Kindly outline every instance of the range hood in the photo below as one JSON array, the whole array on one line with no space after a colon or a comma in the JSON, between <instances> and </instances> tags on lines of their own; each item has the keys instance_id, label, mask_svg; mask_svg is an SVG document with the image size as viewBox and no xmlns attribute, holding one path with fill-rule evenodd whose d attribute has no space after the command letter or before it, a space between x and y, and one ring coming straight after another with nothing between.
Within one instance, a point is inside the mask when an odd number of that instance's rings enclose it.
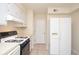
<instances>
[{"instance_id":1,"label":"range hood","mask_svg":"<svg viewBox=\"0 0 79 59\"><path fill-rule=\"evenodd\" d=\"M13 24L14 27L19 28L26 28L26 26L23 20L17 18L11 15L7 15L7 24Z\"/></svg>"},{"instance_id":2,"label":"range hood","mask_svg":"<svg viewBox=\"0 0 79 59\"><path fill-rule=\"evenodd\" d=\"M7 15L7 23L9 21L13 22L22 23L23 25L24 21L11 15Z\"/></svg>"}]
</instances>

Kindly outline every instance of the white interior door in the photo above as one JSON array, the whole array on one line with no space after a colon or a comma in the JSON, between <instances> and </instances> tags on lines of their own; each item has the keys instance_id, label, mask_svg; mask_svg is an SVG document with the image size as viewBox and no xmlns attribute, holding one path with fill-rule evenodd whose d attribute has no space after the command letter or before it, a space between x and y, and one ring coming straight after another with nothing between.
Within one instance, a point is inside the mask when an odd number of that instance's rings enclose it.
<instances>
[{"instance_id":1,"label":"white interior door","mask_svg":"<svg viewBox=\"0 0 79 59\"><path fill-rule=\"evenodd\" d=\"M45 20L43 19L37 19L35 22L35 43L45 43Z\"/></svg>"},{"instance_id":2,"label":"white interior door","mask_svg":"<svg viewBox=\"0 0 79 59\"><path fill-rule=\"evenodd\" d=\"M59 19L54 17L53 17L51 18L50 19L50 54L57 55L59 54Z\"/></svg>"},{"instance_id":3,"label":"white interior door","mask_svg":"<svg viewBox=\"0 0 79 59\"><path fill-rule=\"evenodd\" d=\"M50 20L50 54L54 54L55 56L55 54L60 55L70 55L71 53L71 18L69 17L51 17Z\"/></svg>"},{"instance_id":4,"label":"white interior door","mask_svg":"<svg viewBox=\"0 0 79 59\"><path fill-rule=\"evenodd\" d=\"M58 54L63 55L70 55L71 53L71 18L69 17L66 17L58 19L61 21L59 21L60 25L59 23L60 27L60 42L59 40L60 44L59 43L60 47L59 50L60 48L60 53Z\"/></svg>"}]
</instances>

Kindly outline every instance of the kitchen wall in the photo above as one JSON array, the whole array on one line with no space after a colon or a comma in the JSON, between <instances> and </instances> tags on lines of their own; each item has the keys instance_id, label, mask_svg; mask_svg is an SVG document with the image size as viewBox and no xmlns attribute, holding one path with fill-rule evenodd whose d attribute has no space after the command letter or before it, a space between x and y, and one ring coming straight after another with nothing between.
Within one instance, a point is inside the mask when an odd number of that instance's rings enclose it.
<instances>
[{"instance_id":1,"label":"kitchen wall","mask_svg":"<svg viewBox=\"0 0 79 59\"><path fill-rule=\"evenodd\" d=\"M79 54L79 9L77 10L72 13L71 12L72 20L72 54Z\"/></svg>"},{"instance_id":2,"label":"kitchen wall","mask_svg":"<svg viewBox=\"0 0 79 59\"><path fill-rule=\"evenodd\" d=\"M27 11L26 16L27 17L25 21L26 25L27 26L25 32L27 33L24 35L29 36L30 36L31 44L30 42L31 47L29 48L33 48L34 40L33 36L34 32L33 28L34 30L34 19L33 10L31 9L26 9L26 13ZM22 31L23 31L23 30L22 29Z\"/></svg>"},{"instance_id":3,"label":"kitchen wall","mask_svg":"<svg viewBox=\"0 0 79 59\"><path fill-rule=\"evenodd\" d=\"M28 35L33 35L33 11L34 10L30 9L25 10L27 11L27 16L26 14L27 19L26 20L27 32Z\"/></svg>"}]
</instances>

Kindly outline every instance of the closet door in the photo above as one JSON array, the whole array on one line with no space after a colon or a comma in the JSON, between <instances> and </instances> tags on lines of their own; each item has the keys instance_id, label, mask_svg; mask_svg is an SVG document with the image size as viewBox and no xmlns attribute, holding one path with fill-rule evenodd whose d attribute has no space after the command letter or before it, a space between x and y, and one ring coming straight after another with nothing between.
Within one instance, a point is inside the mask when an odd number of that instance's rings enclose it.
<instances>
[{"instance_id":1,"label":"closet door","mask_svg":"<svg viewBox=\"0 0 79 59\"><path fill-rule=\"evenodd\" d=\"M71 54L71 18L69 17L65 17L58 19L60 20L59 23L59 29L60 35L59 33L60 37L59 40L60 38L59 43L59 50L60 48L59 54L62 55L67 55Z\"/></svg>"},{"instance_id":2,"label":"closet door","mask_svg":"<svg viewBox=\"0 0 79 59\"><path fill-rule=\"evenodd\" d=\"M51 17L50 20L50 54L57 55L59 54L59 19L55 17Z\"/></svg>"}]
</instances>

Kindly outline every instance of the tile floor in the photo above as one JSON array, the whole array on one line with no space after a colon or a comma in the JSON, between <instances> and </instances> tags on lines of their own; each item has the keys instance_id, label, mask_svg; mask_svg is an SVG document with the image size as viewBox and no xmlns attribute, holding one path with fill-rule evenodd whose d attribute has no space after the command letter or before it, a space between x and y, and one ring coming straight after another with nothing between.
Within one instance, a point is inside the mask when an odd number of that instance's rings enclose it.
<instances>
[{"instance_id":1,"label":"tile floor","mask_svg":"<svg viewBox=\"0 0 79 59\"><path fill-rule=\"evenodd\" d=\"M31 51L31 55L47 55L48 54L48 50L46 46L46 44L35 44L33 49Z\"/></svg>"}]
</instances>

